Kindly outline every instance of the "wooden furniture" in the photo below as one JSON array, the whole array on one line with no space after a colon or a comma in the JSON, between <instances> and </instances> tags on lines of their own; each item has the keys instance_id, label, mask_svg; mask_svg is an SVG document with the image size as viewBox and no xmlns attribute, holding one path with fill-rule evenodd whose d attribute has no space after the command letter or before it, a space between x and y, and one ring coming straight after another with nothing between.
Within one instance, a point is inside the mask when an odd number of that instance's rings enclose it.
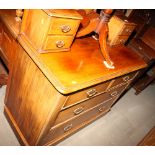
<instances>
[{"instance_id":1,"label":"wooden furniture","mask_svg":"<svg viewBox=\"0 0 155 155\"><path fill-rule=\"evenodd\" d=\"M67 52L52 52L40 54L29 41L25 38L24 34L17 34L18 38L14 39L15 43L14 58L10 69L5 101L5 113L8 119L19 139L24 145L53 145L66 138L83 127L87 125L96 119L106 114L111 108L136 76L139 70L147 66L145 62L135 53L131 50L123 46L112 48L108 47L110 56L115 64L115 69L107 69L103 64L103 57L100 51L99 52L100 47L99 43L91 37L76 39L71 47L71 50ZM10 30L9 24L15 19L13 18L3 18L2 23ZM8 11L7 16L12 16L12 13ZM0 17L4 16L5 12L1 12Z\"/></svg>"},{"instance_id":2,"label":"wooden furniture","mask_svg":"<svg viewBox=\"0 0 155 155\"><path fill-rule=\"evenodd\" d=\"M13 60L16 43L16 41L15 41L19 33L19 28L21 23L16 21L15 19L16 15L16 10L9 10L10 13L8 16L7 12L8 10L1 10L0 13L2 12L3 14L0 19L1 23L0 21L0 56L3 60L8 69L10 69L11 65ZM8 22L6 21L10 21L9 25Z\"/></svg>"},{"instance_id":3,"label":"wooden furniture","mask_svg":"<svg viewBox=\"0 0 155 155\"><path fill-rule=\"evenodd\" d=\"M149 25L151 26L155 26L155 19L154 21L155 15L155 11L152 9L133 9L130 14L128 18L131 21L137 24L136 29L135 27L134 34L136 34L132 37L136 38L138 37L141 32L142 32L145 27L145 26Z\"/></svg>"},{"instance_id":4,"label":"wooden furniture","mask_svg":"<svg viewBox=\"0 0 155 155\"><path fill-rule=\"evenodd\" d=\"M139 38L136 38L131 41L128 46L129 47L131 48L143 58L148 65L148 67L144 70L139 73L139 77L136 81L134 87L136 91L136 94L138 94L148 86L155 80L155 36L155 28L151 27L146 28L143 35L139 35Z\"/></svg>"},{"instance_id":5,"label":"wooden furniture","mask_svg":"<svg viewBox=\"0 0 155 155\"><path fill-rule=\"evenodd\" d=\"M8 74L7 70L2 62L1 58L0 60L0 87L2 87L2 86L7 84L8 78Z\"/></svg>"},{"instance_id":6,"label":"wooden furniture","mask_svg":"<svg viewBox=\"0 0 155 155\"><path fill-rule=\"evenodd\" d=\"M51 9L53 10L25 10L21 27L21 31L20 33L24 35L24 36L34 47L38 52L42 53L51 52L66 51L70 50L71 45L73 41L79 26L80 22L82 18L79 13L75 10L57 10Z\"/></svg>"},{"instance_id":7,"label":"wooden furniture","mask_svg":"<svg viewBox=\"0 0 155 155\"><path fill-rule=\"evenodd\" d=\"M155 146L155 127L153 127L145 137L139 142L138 146Z\"/></svg>"},{"instance_id":8,"label":"wooden furniture","mask_svg":"<svg viewBox=\"0 0 155 155\"><path fill-rule=\"evenodd\" d=\"M109 45L112 46L116 45L125 44L129 37L133 31L135 29L136 25L135 23L131 22L126 18L124 17L126 16L118 16L114 15L110 20L108 24L109 28L109 38L108 36Z\"/></svg>"}]
</instances>

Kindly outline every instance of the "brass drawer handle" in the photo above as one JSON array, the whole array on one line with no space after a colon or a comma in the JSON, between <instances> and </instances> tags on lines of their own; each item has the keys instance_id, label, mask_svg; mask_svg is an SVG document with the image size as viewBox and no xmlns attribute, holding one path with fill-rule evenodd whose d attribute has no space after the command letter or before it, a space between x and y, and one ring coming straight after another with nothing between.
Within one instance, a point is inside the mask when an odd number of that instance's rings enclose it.
<instances>
[{"instance_id":1,"label":"brass drawer handle","mask_svg":"<svg viewBox=\"0 0 155 155\"><path fill-rule=\"evenodd\" d=\"M77 115L84 111L84 108L82 107L80 107L78 108L73 111L75 115Z\"/></svg>"},{"instance_id":2,"label":"brass drawer handle","mask_svg":"<svg viewBox=\"0 0 155 155\"><path fill-rule=\"evenodd\" d=\"M129 76L125 76L124 78L123 76L123 81L128 81L130 79Z\"/></svg>"},{"instance_id":3,"label":"brass drawer handle","mask_svg":"<svg viewBox=\"0 0 155 155\"><path fill-rule=\"evenodd\" d=\"M119 92L115 91L111 93L112 98L113 97L117 95L118 93Z\"/></svg>"},{"instance_id":4,"label":"brass drawer handle","mask_svg":"<svg viewBox=\"0 0 155 155\"><path fill-rule=\"evenodd\" d=\"M61 28L62 32L65 33L69 32L71 29L72 28L68 25L62 25Z\"/></svg>"},{"instance_id":5,"label":"brass drawer handle","mask_svg":"<svg viewBox=\"0 0 155 155\"><path fill-rule=\"evenodd\" d=\"M87 93L87 97L93 97L96 93L97 95L97 93L96 89L92 89L87 92L85 93Z\"/></svg>"},{"instance_id":6,"label":"brass drawer handle","mask_svg":"<svg viewBox=\"0 0 155 155\"><path fill-rule=\"evenodd\" d=\"M64 131L66 132L70 130L71 129L73 125L71 124L67 125L65 128L64 126Z\"/></svg>"},{"instance_id":7,"label":"brass drawer handle","mask_svg":"<svg viewBox=\"0 0 155 155\"><path fill-rule=\"evenodd\" d=\"M101 112L103 112L105 109L105 107L100 107L98 110Z\"/></svg>"},{"instance_id":8,"label":"brass drawer handle","mask_svg":"<svg viewBox=\"0 0 155 155\"><path fill-rule=\"evenodd\" d=\"M58 41L56 41L56 45L58 48L62 48L65 44L64 41L60 40Z\"/></svg>"}]
</instances>

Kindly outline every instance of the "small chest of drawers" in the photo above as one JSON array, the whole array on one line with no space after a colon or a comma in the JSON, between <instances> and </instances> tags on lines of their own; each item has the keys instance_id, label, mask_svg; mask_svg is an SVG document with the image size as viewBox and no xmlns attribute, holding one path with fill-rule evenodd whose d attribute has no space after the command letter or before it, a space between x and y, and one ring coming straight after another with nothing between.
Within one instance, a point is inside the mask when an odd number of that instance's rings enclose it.
<instances>
[{"instance_id":1,"label":"small chest of drawers","mask_svg":"<svg viewBox=\"0 0 155 155\"><path fill-rule=\"evenodd\" d=\"M110 20L109 24L108 22L109 30L109 35L108 39L110 46L116 45L125 44L131 34L135 28L136 26L136 24L134 23L129 22L127 19L123 19L120 17L114 15Z\"/></svg>"},{"instance_id":2,"label":"small chest of drawers","mask_svg":"<svg viewBox=\"0 0 155 155\"><path fill-rule=\"evenodd\" d=\"M20 33L24 35L29 42L31 42L31 43L38 52L42 53L64 51L68 51L73 41L79 26L80 22L82 19L81 15L75 10L57 10L51 9L53 10L26 10L25 9L21 27L21 31Z\"/></svg>"}]
</instances>

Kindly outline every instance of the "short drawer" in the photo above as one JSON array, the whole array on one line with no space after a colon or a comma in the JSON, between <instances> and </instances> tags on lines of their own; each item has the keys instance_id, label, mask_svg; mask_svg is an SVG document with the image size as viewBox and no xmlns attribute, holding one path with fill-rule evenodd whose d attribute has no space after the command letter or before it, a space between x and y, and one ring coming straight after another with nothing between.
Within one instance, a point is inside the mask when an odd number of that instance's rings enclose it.
<instances>
[{"instance_id":1,"label":"short drawer","mask_svg":"<svg viewBox=\"0 0 155 155\"><path fill-rule=\"evenodd\" d=\"M106 92L106 88L107 89L109 85L112 81L107 81L109 82L105 82L101 84L97 85L93 87L91 87L87 89L81 91L74 94L71 94L68 98L65 104L64 105L63 109L65 109L72 106L84 101L85 101L92 98L93 97L94 97L104 92Z\"/></svg>"},{"instance_id":2,"label":"short drawer","mask_svg":"<svg viewBox=\"0 0 155 155\"><path fill-rule=\"evenodd\" d=\"M128 39L129 36L127 35L123 36L125 35L118 35L120 36L116 37L115 41L114 39L113 42L110 44L115 45L125 44L125 43Z\"/></svg>"},{"instance_id":3,"label":"short drawer","mask_svg":"<svg viewBox=\"0 0 155 155\"><path fill-rule=\"evenodd\" d=\"M123 31L122 30L121 35L130 35L133 31L135 27L136 26L126 25L125 24Z\"/></svg>"},{"instance_id":4,"label":"short drawer","mask_svg":"<svg viewBox=\"0 0 155 155\"><path fill-rule=\"evenodd\" d=\"M64 35L73 35L73 37L76 33L80 23L80 20L70 19L58 18L54 17L56 18L53 17L51 20L50 28L48 34Z\"/></svg>"},{"instance_id":5,"label":"short drawer","mask_svg":"<svg viewBox=\"0 0 155 155\"><path fill-rule=\"evenodd\" d=\"M108 101L113 100L113 98L119 95L123 91L126 86L127 85L124 85L115 89L109 90L109 91L92 98L89 100L87 100L81 103L64 110L60 112L55 122L55 125L63 122L69 119L73 119L72 118L77 116L80 115L93 107L102 103L105 104L103 103L107 104Z\"/></svg>"},{"instance_id":6,"label":"short drawer","mask_svg":"<svg viewBox=\"0 0 155 155\"><path fill-rule=\"evenodd\" d=\"M41 145L49 145L53 144L57 142L78 130L79 129L85 126L89 123L91 122L100 116L104 115L104 114L110 110L110 109L109 105L114 101L112 100L111 100L99 105L93 108L88 111L85 112L79 116L74 118L74 119L69 120L56 126L52 127L51 128L49 132L46 136L41 142Z\"/></svg>"},{"instance_id":7,"label":"short drawer","mask_svg":"<svg viewBox=\"0 0 155 155\"><path fill-rule=\"evenodd\" d=\"M111 84L110 88L114 87L118 87L122 85L124 85L130 81L133 80L134 77L136 76L137 72L134 72L120 77L118 77L114 79L112 84Z\"/></svg>"},{"instance_id":8,"label":"short drawer","mask_svg":"<svg viewBox=\"0 0 155 155\"><path fill-rule=\"evenodd\" d=\"M55 35L57 36L52 35L48 35L45 42L43 49L46 50L57 50L61 51L59 50L69 49L71 45L74 38L73 36L61 36Z\"/></svg>"}]
</instances>

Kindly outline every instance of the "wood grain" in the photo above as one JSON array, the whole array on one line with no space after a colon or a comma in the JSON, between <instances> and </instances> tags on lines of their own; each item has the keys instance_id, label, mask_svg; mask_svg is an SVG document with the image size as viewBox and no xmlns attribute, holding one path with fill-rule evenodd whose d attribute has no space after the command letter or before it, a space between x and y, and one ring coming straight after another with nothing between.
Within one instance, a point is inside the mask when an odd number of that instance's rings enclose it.
<instances>
[{"instance_id":1,"label":"wood grain","mask_svg":"<svg viewBox=\"0 0 155 155\"><path fill-rule=\"evenodd\" d=\"M148 133L141 141L138 145L141 146L155 146L155 127L153 127Z\"/></svg>"},{"instance_id":2,"label":"wood grain","mask_svg":"<svg viewBox=\"0 0 155 155\"><path fill-rule=\"evenodd\" d=\"M51 84L42 73L27 54L23 51L22 47L19 44L17 51L14 63L12 74L10 79L9 80L8 85L10 85L10 87L8 95L6 101L6 106L9 110L16 124L22 133L26 140L29 145L36 145L39 139L42 135L44 131L47 126L45 125L50 119L51 123L55 118L58 112L62 105L63 101L65 97L55 91Z\"/></svg>"},{"instance_id":3,"label":"wood grain","mask_svg":"<svg viewBox=\"0 0 155 155\"><path fill-rule=\"evenodd\" d=\"M64 94L68 94L87 87L97 84L128 73L142 68L146 67L145 62L133 51L123 46L112 48L108 48L111 58L115 65L115 69L108 69L104 66L103 61L104 60L100 51L98 42L91 38L80 39L76 39L70 51L66 52L38 54L32 46L25 40L24 36L20 36L18 39L21 44L25 49L26 51L32 58L41 69L45 75L58 91ZM90 46L84 46L89 45Z\"/></svg>"},{"instance_id":4,"label":"wood grain","mask_svg":"<svg viewBox=\"0 0 155 155\"><path fill-rule=\"evenodd\" d=\"M23 34L28 41L32 44L37 51L41 53L52 52L56 49L60 51L63 49L65 50L67 48L69 49L72 44L73 40L78 28L80 23L81 17L75 10L68 10L70 9L62 10L42 10L33 9L29 10L25 10L24 13L20 34ZM55 46L55 42L60 40L61 37L64 42L65 42L64 47L58 48ZM68 30L62 27L69 27L69 29Z\"/></svg>"}]
</instances>

